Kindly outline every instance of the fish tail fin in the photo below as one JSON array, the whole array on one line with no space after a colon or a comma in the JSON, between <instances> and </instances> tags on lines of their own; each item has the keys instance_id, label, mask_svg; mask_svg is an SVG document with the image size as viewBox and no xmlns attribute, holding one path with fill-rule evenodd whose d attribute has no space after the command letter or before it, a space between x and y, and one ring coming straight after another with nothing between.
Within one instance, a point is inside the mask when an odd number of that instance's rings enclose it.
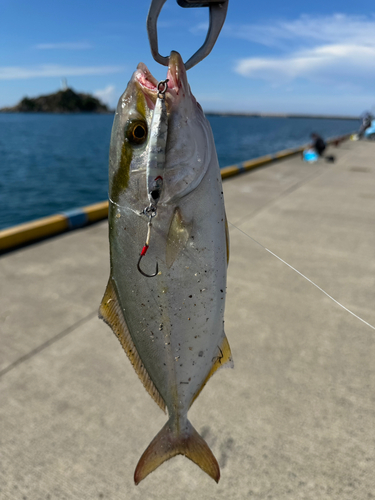
<instances>
[{"instance_id":1,"label":"fish tail fin","mask_svg":"<svg viewBox=\"0 0 375 500\"><path fill-rule=\"evenodd\" d=\"M143 454L138 463L134 475L134 480L136 485L164 462L173 457L180 454L186 456L217 482L220 480L220 469L216 459L205 441L198 433L187 419L183 428L178 430L171 418L158 433Z\"/></svg>"}]
</instances>

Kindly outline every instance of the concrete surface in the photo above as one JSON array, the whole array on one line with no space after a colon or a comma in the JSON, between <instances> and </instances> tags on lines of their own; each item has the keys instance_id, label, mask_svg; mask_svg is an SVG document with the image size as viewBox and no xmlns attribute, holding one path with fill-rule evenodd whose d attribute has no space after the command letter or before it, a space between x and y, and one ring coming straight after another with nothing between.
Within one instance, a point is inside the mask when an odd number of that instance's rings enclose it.
<instances>
[{"instance_id":1,"label":"concrete surface","mask_svg":"<svg viewBox=\"0 0 375 500\"><path fill-rule=\"evenodd\" d=\"M111 330L95 316L108 276L107 224L102 223L16 251L0 258L0 395L0 500L171 499L302 499L367 500L375 497L375 331L356 319L238 230L236 226L298 269L351 310L375 326L375 144L346 142L332 152L338 157L335 164L306 165L297 156L223 182L231 237L231 261L229 265L226 328L235 362L235 370L222 370L212 378L190 411L190 419L209 444L220 463L222 476L218 486L189 460L180 456L168 461L136 487L133 483L133 472L139 457L167 419L146 393Z\"/></svg>"}]
</instances>

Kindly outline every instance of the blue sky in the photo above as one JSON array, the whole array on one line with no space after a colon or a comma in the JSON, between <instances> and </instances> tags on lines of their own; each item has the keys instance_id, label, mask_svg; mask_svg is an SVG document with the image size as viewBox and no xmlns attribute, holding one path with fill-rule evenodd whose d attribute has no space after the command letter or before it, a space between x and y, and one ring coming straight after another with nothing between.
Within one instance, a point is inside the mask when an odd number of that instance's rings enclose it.
<instances>
[{"instance_id":1,"label":"blue sky","mask_svg":"<svg viewBox=\"0 0 375 500\"><path fill-rule=\"evenodd\" d=\"M316 0L312 2L270 0L264 1L230 0L226 23L213 52L196 67L189 70L188 75L193 92L206 111L235 111L315 113L347 115L358 115L369 108L375 112L375 8L371 1L345 2ZM79 91L94 93L112 106L117 102L138 62L143 61L159 81L165 77L167 69L153 61L149 48L146 29L146 19L150 1L84 0L0 0L0 107L14 104L26 95L30 97L53 92L60 88L62 77L67 77L68 85ZM208 8L183 9L173 0L167 0L159 18L159 47L161 55L168 55L171 50L178 50L186 61L203 42L207 31Z\"/></svg>"}]
</instances>

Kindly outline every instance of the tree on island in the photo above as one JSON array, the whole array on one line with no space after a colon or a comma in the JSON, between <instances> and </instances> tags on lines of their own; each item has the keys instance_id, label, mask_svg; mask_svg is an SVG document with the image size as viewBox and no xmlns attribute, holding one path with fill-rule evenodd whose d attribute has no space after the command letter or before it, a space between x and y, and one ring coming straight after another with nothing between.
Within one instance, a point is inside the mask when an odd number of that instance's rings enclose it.
<instances>
[{"instance_id":1,"label":"tree on island","mask_svg":"<svg viewBox=\"0 0 375 500\"><path fill-rule=\"evenodd\" d=\"M40 96L35 98L24 97L16 106L2 109L0 111L5 112L35 112L58 113L77 113L81 112L102 113L110 113L111 111L106 105L92 95L83 93L77 93L69 87L53 94Z\"/></svg>"}]
</instances>

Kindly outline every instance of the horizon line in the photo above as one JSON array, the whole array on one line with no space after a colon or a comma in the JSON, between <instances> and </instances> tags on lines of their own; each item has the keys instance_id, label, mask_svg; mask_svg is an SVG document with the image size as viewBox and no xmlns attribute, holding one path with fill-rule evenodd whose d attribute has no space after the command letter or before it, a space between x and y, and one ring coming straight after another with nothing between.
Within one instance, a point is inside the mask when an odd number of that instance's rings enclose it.
<instances>
[{"instance_id":1,"label":"horizon line","mask_svg":"<svg viewBox=\"0 0 375 500\"><path fill-rule=\"evenodd\" d=\"M205 115L230 116L240 116L249 117L266 118L270 117L281 118L304 118L327 119L335 119L354 120L358 120L361 118L359 114L358 116L352 115L346 115L324 114L300 113L285 113L263 112L248 112L226 111L204 111Z\"/></svg>"}]
</instances>

